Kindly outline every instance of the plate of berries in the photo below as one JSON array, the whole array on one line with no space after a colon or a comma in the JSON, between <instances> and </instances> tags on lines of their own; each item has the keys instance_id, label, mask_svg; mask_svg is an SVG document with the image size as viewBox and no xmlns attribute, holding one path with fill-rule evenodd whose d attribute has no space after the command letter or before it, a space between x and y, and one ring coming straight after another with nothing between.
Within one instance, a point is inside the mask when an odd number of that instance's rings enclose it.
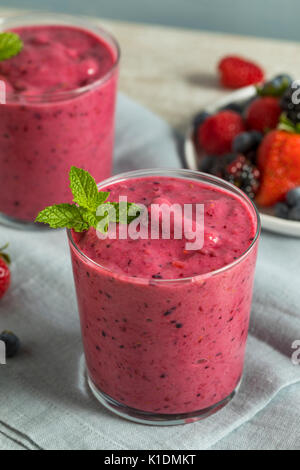
<instances>
[{"instance_id":1,"label":"plate of berries","mask_svg":"<svg viewBox=\"0 0 300 470\"><path fill-rule=\"evenodd\" d=\"M281 234L300 237L300 82L294 81L288 74L281 74L268 81L243 87L197 113L188 129L184 150L186 167L218 176L232 183L244 191L256 204L260 212L263 228Z\"/></svg>"}]
</instances>

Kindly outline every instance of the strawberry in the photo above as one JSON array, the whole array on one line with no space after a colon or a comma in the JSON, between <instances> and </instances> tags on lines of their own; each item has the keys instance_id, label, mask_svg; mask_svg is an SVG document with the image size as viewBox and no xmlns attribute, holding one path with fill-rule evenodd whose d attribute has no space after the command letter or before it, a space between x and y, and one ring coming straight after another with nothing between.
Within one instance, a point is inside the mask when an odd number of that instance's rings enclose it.
<instances>
[{"instance_id":1,"label":"strawberry","mask_svg":"<svg viewBox=\"0 0 300 470\"><path fill-rule=\"evenodd\" d=\"M8 289L10 284L11 279L10 272L8 265L10 263L10 259L8 255L4 252L8 245L7 245L2 248L0 248L0 298L2 298Z\"/></svg>"},{"instance_id":2,"label":"strawberry","mask_svg":"<svg viewBox=\"0 0 300 470\"><path fill-rule=\"evenodd\" d=\"M240 133L244 131L245 129L244 123L242 117L237 113L233 111L222 111L206 119L202 125L198 128L196 137L202 148L209 154L213 154L220 155L228 153L231 149L233 139Z\"/></svg>"},{"instance_id":3,"label":"strawberry","mask_svg":"<svg viewBox=\"0 0 300 470\"><path fill-rule=\"evenodd\" d=\"M246 112L246 124L248 128L262 132L273 129L277 126L281 112L281 107L280 107L278 99L273 97L261 97L263 98L258 98L251 103Z\"/></svg>"},{"instance_id":4,"label":"strawberry","mask_svg":"<svg viewBox=\"0 0 300 470\"><path fill-rule=\"evenodd\" d=\"M256 202L262 206L270 206L280 201L284 200L285 196L289 190L300 185L300 135L295 133L289 132L282 130L274 130L266 135L259 148L258 153L258 166L261 173L261 183L259 191L256 198Z\"/></svg>"},{"instance_id":5,"label":"strawberry","mask_svg":"<svg viewBox=\"0 0 300 470\"><path fill-rule=\"evenodd\" d=\"M220 61L218 65L218 69L220 76L220 80L223 86L234 89L262 82L264 78L264 72L258 65L254 63L237 56L226 56Z\"/></svg>"}]
</instances>

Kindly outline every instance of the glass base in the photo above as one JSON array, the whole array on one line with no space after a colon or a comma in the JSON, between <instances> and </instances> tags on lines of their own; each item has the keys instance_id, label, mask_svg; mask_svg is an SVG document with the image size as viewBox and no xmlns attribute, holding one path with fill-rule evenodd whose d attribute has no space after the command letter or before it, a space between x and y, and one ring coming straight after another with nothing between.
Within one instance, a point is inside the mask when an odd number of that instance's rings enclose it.
<instances>
[{"instance_id":1,"label":"glass base","mask_svg":"<svg viewBox=\"0 0 300 470\"><path fill-rule=\"evenodd\" d=\"M32 222L19 220L1 213L0 214L0 224L10 228L21 230L33 231L34 230L49 230L49 227L43 224Z\"/></svg>"},{"instance_id":2,"label":"glass base","mask_svg":"<svg viewBox=\"0 0 300 470\"><path fill-rule=\"evenodd\" d=\"M142 424L163 426L172 425L186 424L205 419L206 418L220 410L230 402L238 392L241 382L241 380L237 386L231 394L220 402L208 408L188 413L176 414L157 414L149 412L144 412L127 406L113 399L98 389L94 384L90 377L87 375L88 384L95 398L107 409L117 415L128 420Z\"/></svg>"}]
</instances>

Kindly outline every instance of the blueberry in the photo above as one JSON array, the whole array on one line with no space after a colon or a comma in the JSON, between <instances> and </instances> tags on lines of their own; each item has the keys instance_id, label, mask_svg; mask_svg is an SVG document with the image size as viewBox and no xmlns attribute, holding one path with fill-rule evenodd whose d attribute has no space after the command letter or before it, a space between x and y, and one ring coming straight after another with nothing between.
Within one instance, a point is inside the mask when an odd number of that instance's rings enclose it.
<instances>
[{"instance_id":1,"label":"blueberry","mask_svg":"<svg viewBox=\"0 0 300 470\"><path fill-rule=\"evenodd\" d=\"M300 186L290 190L287 194L286 197L287 204L291 207L293 207L300 204Z\"/></svg>"},{"instance_id":2,"label":"blueberry","mask_svg":"<svg viewBox=\"0 0 300 470\"><path fill-rule=\"evenodd\" d=\"M277 203L275 207L275 214L276 216L281 218L288 219L289 217L289 208L287 204L285 203Z\"/></svg>"},{"instance_id":3,"label":"blueberry","mask_svg":"<svg viewBox=\"0 0 300 470\"><path fill-rule=\"evenodd\" d=\"M0 341L4 341L6 348L6 356L7 358L11 358L15 356L18 352L20 348L20 341L18 337L13 333L9 331L3 331L0 335Z\"/></svg>"},{"instance_id":4,"label":"blueberry","mask_svg":"<svg viewBox=\"0 0 300 470\"><path fill-rule=\"evenodd\" d=\"M287 74L280 74L276 76L269 82L275 86L273 87L279 88L281 87L284 82L288 87L293 81L293 80L291 76Z\"/></svg>"},{"instance_id":5,"label":"blueberry","mask_svg":"<svg viewBox=\"0 0 300 470\"><path fill-rule=\"evenodd\" d=\"M234 102L233 102L226 105L219 109L223 111L226 110L233 111L238 113L241 114L243 113L244 107L242 104Z\"/></svg>"},{"instance_id":6,"label":"blueberry","mask_svg":"<svg viewBox=\"0 0 300 470\"><path fill-rule=\"evenodd\" d=\"M252 150L257 148L260 143L262 139L262 135L260 132L256 131L252 131L248 132L243 132L239 134L234 138L232 146L232 150L235 152L242 153L244 154Z\"/></svg>"},{"instance_id":7,"label":"blueberry","mask_svg":"<svg viewBox=\"0 0 300 470\"><path fill-rule=\"evenodd\" d=\"M193 126L196 128L203 124L206 119L211 116L211 114L205 111L201 111L194 116L193 121Z\"/></svg>"},{"instance_id":8,"label":"blueberry","mask_svg":"<svg viewBox=\"0 0 300 470\"><path fill-rule=\"evenodd\" d=\"M289 210L289 219L291 220L300 221L300 201L298 204L293 207Z\"/></svg>"}]
</instances>

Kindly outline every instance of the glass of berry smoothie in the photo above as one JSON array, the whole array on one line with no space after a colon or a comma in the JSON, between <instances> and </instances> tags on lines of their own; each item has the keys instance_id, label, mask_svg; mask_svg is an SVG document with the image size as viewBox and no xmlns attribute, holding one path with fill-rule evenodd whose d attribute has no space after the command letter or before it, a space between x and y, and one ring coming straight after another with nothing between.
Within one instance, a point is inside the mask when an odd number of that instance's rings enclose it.
<instances>
[{"instance_id":1,"label":"glass of berry smoothie","mask_svg":"<svg viewBox=\"0 0 300 470\"><path fill-rule=\"evenodd\" d=\"M40 210L47 205L54 204L58 198L69 203L72 199L70 191L64 185L71 165L76 165L92 172L99 182L111 175L114 134L114 118L120 51L116 40L96 24L80 18L51 14L31 14L27 16L12 17L1 19L0 31L10 31L18 34L23 42L23 48L19 54L9 59L0 62L0 79L6 86L6 103L0 105L0 210L2 221L20 223L22 227L32 223Z\"/></svg>"},{"instance_id":2,"label":"glass of berry smoothie","mask_svg":"<svg viewBox=\"0 0 300 470\"><path fill-rule=\"evenodd\" d=\"M68 231L81 323L89 385L94 394L102 404L117 414L138 422L152 424L180 424L203 418L215 412L228 403L237 392L242 376L250 313L253 283L260 229L259 214L250 199L236 187L218 178L190 170L163 170L159 169L130 172L113 177L100 184L97 188L110 192L109 200L117 201L120 196L127 196L130 201L150 207L159 201L169 204L204 204L204 247L194 250L186 250L186 240L171 238L145 239L99 239L94 228L79 234Z\"/></svg>"}]
</instances>

